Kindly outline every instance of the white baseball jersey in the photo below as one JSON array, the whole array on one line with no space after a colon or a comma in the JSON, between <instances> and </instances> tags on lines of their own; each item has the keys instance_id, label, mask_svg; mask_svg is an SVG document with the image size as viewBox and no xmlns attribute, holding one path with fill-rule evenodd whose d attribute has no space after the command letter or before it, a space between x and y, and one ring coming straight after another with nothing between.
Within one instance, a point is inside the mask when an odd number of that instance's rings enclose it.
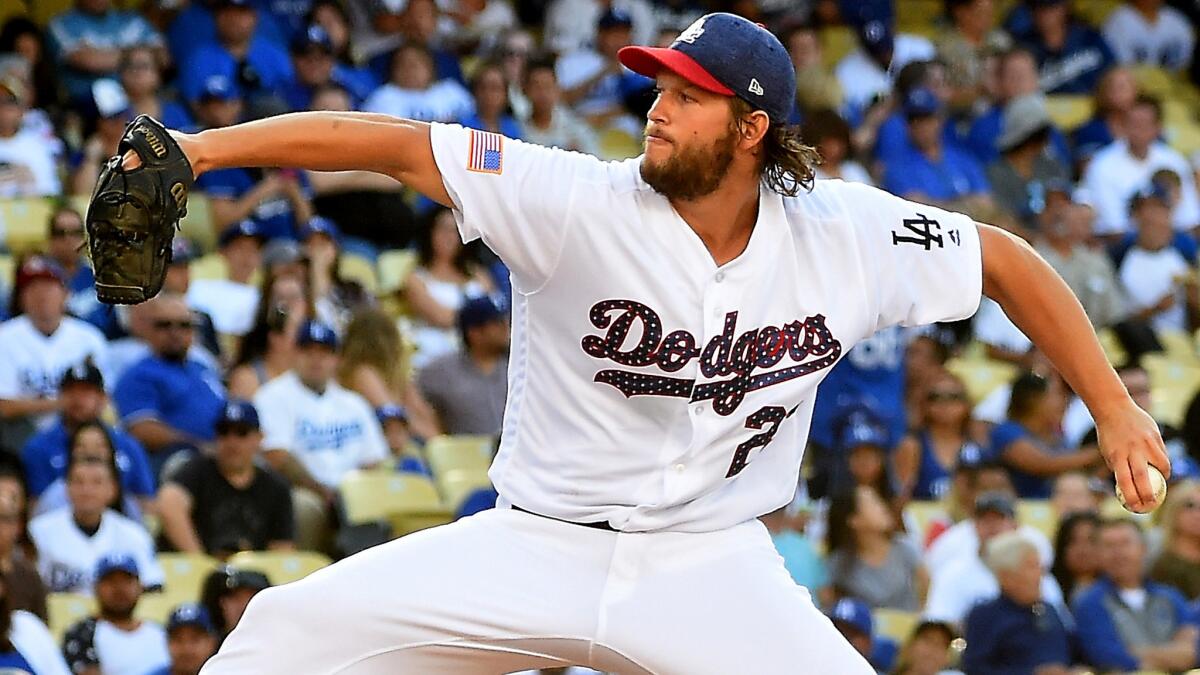
<instances>
[{"instance_id":1,"label":"white baseball jersey","mask_svg":"<svg viewBox=\"0 0 1200 675\"><path fill-rule=\"evenodd\" d=\"M0 324L0 386L0 399L32 399L57 397L61 378L65 371L89 358L102 370L106 370L107 345L103 336L95 327L72 317L64 317L58 329L49 337L37 330L26 316L22 315ZM111 386L112 382L106 379L106 385Z\"/></svg>"},{"instance_id":2,"label":"white baseball jersey","mask_svg":"<svg viewBox=\"0 0 1200 675\"><path fill-rule=\"evenodd\" d=\"M389 450L377 418L365 399L331 381L320 395L303 385L294 372L290 371L261 386L253 399L259 413L264 437L263 448L286 450L296 457L316 481L335 489L348 471L380 462L388 456Z\"/></svg>"},{"instance_id":3,"label":"white baseball jersey","mask_svg":"<svg viewBox=\"0 0 1200 675\"><path fill-rule=\"evenodd\" d=\"M147 587L164 584L164 573L155 556L155 546L150 536L142 525L112 510L104 512L98 531L90 538L75 524L70 506L31 519L29 526L29 534L38 551L39 572L51 592L91 592L96 564L105 556L115 554L130 555L137 561L140 580Z\"/></svg>"},{"instance_id":4,"label":"white baseball jersey","mask_svg":"<svg viewBox=\"0 0 1200 675\"><path fill-rule=\"evenodd\" d=\"M700 239L664 198L640 179L638 159L610 163L585 155L535 146L452 125L432 125L432 146L464 240L483 239L511 269L514 288L509 393L501 445L490 474L505 506L513 504L537 513L576 522L606 521L621 531L707 531L729 527L789 503L795 489L817 385L830 367L858 341L884 327L961 319L974 313L981 298L982 266L977 226L965 216L906 201L867 186L828 180L792 199L762 188L757 222L745 250L734 260L718 267Z\"/></svg>"}]
</instances>

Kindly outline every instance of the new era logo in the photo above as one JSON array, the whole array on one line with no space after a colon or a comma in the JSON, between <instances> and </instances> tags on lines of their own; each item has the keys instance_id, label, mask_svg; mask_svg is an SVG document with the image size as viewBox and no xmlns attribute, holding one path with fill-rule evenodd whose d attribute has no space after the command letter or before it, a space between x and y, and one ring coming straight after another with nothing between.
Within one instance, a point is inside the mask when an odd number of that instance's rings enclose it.
<instances>
[{"instance_id":1,"label":"new era logo","mask_svg":"<svg viewBox=\"0 0 1200 675\"><path fill-rule=\"evenodd\" d=\"M761 96L764 94L764 90L756 78L752 78L749 84L748 88L750 92L756 95Z\"/></svg>"}]
</instances>

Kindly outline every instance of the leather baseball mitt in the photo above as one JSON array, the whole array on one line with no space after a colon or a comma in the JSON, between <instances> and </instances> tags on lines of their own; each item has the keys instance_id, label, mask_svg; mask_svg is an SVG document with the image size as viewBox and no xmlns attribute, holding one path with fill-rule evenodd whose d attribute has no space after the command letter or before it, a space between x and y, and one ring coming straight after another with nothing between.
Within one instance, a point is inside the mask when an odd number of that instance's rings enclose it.
<instances>
[{"instance_id":1,"label":"leather baseball mitt","mask_svg":"<svg viewBox=\"0 0 1200 675\"><path fill-rule=\"evenodd\" d=\"M127 125L118 148L118 154L107 161L100 173L86 216L87 242L94 272L98 300L111 304L138 304L155 296L161 289L170 258L173 238L180 219L186 214L186 200L194 181L193 170L185 154L163 125L144 113L138 116ZM123 156L131 149L141 160L137 168L127 169L122 166Z\"/></svg>"}]
</instances>

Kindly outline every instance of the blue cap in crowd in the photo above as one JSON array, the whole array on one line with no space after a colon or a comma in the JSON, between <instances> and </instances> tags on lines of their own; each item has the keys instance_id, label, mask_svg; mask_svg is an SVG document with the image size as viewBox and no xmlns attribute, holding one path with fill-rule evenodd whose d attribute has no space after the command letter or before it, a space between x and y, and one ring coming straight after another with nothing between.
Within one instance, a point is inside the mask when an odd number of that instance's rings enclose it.
<instances>
[{"instance_id":1,"label":"blue cap in crowd","mask_svg":"<svg viewBox=\"0 0 1200 675\"><path fill-rule=\"evenodd\" d=\"M219 74L207 76L202 85L199 95L200 101L212 100L227 101L241 98L241 94L236 84L229 77Z\"/></svg>"},{"instance_id":2,"label":"blue cap in crowd","mask_svg":"<svg viewBox=\"0 0 1200 675\"><path fill-rule=\"evenodd\" d=\"M110 554L101 558L97 563L94 576L97 581L114 572L123 572L134 577L139 577L138 566L135 559L131 556L126 554Z\"/></svg>"},{"instance_id":3,"label":"blue cap in crowd","mask_svg":"<svg viewBox=\"0 0 1200 675\"><path fill-rule=\"evenodd\" d=\"M250 219L246 219L229 226L220 235L218 241L219 247L225 247L233 241L241 237L248 237L256 239L261 243L265 238L256 222Z\"/></svg>"},{"instance_id":4,"label":"blue cap in crowd","mask_svg":"<svg viewBox=\"0 0 1200 675\"><path fill-rule=\"evenodd\" d=\"M100 370L89 359L72 366L65 371L60 380L60 390L74 384L88 384L103 392L104 384L103 376Z\"/></svg>"},{"instance_id":5,"label":"blue cap in crowd","mask_svg":"<svg viewBox=\"0 0 1200 675\"><path fill-rule=\"evenodd\" d=\"M700 18L680 34L668 48L629 46L622 48L618 55L622 64L641 75L653 78L664 68L682 77L702 89L726 96L737 96L757 109L764 110L775 124L785 123L792 110L796 89L796 74L789 54L777 38L762 26L736 15L725 13L711 13Z\"/></svg>"},{"instance_id":6,"label":"blue cap in crowd","mask_svg":"<svg viewBox=\"0 0 1200 675\"><path fill-rule=\"evenodd\" d=\"M170 264L174 265L179 264L187 264L196 259L195 250L191 242L186 237L180 236L175 236L172 242Z\"/></svg>"},{"instance_id":7,"label":"blue cap in crowd","mask_svg":"<svg viewBox=\"0 0 1200 675\"><path fill-rule=\"evenodd\" d=\"M506 316L506 310L495 300L491 296L484 295L468 299L460 309L457 316L457 323L460 330L464 332L469 329L491 322Z\"/></svg>"},{"instance_id":8,"label":"blue cap in crowd","mask_svg":"<svg viewBox=\"0 0 1200 675\"><path fill-rule=\"evenodd\" d=\"M849 626L867 636L873 636L873 621L870 609L864 601L854 598L840 598L829 611L829 618L836 623L841 623Z\"/></svg>"},{"instance_id":9,"label":"blue cap in crowd","mask_svg":"<svg viewBox=\"0 0 1200 675\"><path fill-rule=\"evenodd\" d=\"M988 463L988 458L982 448L978 445L974 443L967 443L961 449L957 459L956 469L965 470L976 469Z\"/></svg>"},{"instance_id":10,"label":"blue cap in crowd","mask_svg":"<svg viewBox=\"0 0 1200 675\"><path fill-rule=\"evenodd\" d=\"M303 226L301 232L301 239L306 240L315 234L322 234L337 242L340 237L340 230L332 220L318 215L313 215Z\"/></svg>"},{"instance_id":11,"label":"blue cap in crowd","mask_svg":"<svg viewBox=\"0 0 1200 675\"><path fill-rule=\"evenodd\" d=\"M301 325L297 338L298 346L321 345L336 351L339 345L337 334L330 326L320 321L311 319L306 321Z\"/></svg>"},{"instance_id":12,"label":"blue cap in crowd","mask_svg":"<svg viewBox=\"0 0 1200 675\"><path fill-rule=\"evenodd\" d=\"M870 446L887 449L889 445L889 437L886 429L882 426L871 421L862 421L846 425L841 437L841 447L845 450L863 446Z\"/></svg>"},{"instance_id":13,"label":"blue cap in crowd","mask_svg":"<svg viewBox=\"0 0 1200 675\"><path fill-rule=\"evenodd\" d=\"M334 48L332 39L326 30L318 24L311 24L292 42L293 52L299 54L306 54L314 50L319 50L329 54L333 54Z\"/></svg>"},{"instance_id":14,"label":"blue cap in crowd","mask_svg":"<svg viewBox=\"0 0 1200 675\"><path fill-rule=\"evenodd\" d=\"M598 18L597 27L600 30L606 30L612 28L631 28L633 25L632 17L626 12L615 8L611 8Z\"/></svg>"},{"instance_id":15,"label":"blue cap in crowd","mask_svg":"<svg viewBox=\"0 0 1200 675\"><path fill-rule=\"evenodd\" d=\"M1169 188L1160 181L1152 181L1141 188L1132 195L1129 200L1129 207L1130 213L1145 202L1151 200L1156 200L1166 206L1170 207L1171 203L1171 196Z\"/></svg>"},{"instance_id":16,"label":"blue cap in crowd","mask_svg":"<svg viewBox=\"0 0 1200 675\"><path fill-rule=\"evenodd\" d=\"M388 421L393 420L398 420L406 423L408 419L407 411L403 406L395 404L386 404L376 409L376 415L382 425Z\"/></svg>"},{"instance_id":17,"label":"blue cap in crowd","mask_svg":"<svg viewBox=\"0 0 1200 675\"><path fill-rule=\"evenodd\" d=\"M167 632L172 633L177 629L183 627L194 627L215 635L215 628L208 612L202 605L194 602L188 602L179 605L171 612L166 625Z\"/></svg>"},{"instance_id":18,"label":"blue cap in crowd","mask_svg":"<svg viewBox=\"0 0 1200 675\"><path fill-rule=\"evenodd\" d=\"M909 118L936 114L942 110L942 103L930 88L919 87L910 91L904 98L903 107L905 116Z\"/></svg>"},{"instance_id":19,"label":"blue cap in crowd","mask_svg":"<svg viewBox=\"0 0 1200 675\"><path fill-rule=\"evenodd\" d=\"M225 430L234 428L253 429L260 429L260 423L257 411L253 404L248 401L239 399L229 399L224 405L216 423L216 429L219 433Z\"/></svg>"}]
</instances>

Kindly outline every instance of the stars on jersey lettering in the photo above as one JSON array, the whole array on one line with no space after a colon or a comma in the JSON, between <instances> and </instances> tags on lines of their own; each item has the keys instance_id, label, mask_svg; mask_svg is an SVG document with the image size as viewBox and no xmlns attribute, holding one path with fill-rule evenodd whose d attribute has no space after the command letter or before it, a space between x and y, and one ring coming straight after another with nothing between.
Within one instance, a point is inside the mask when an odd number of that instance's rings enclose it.
<instances>
[{"instance_id":1,"label":"stars on jersey lettering","mask_svg":"<svg viewBox=\"0 0 1200 675\"><path fill-rule=\"evenodd\" d=\"M903 219L902 224L908 235L897 231L892 231L892 244L897 246L903 243L920 246L927 251L931 250L935 245L938 249L945 247L942 231L942 225L937 221L929 218L923 214L917 213L915 218ZM955 228L951 228L945 233L956 247L961 245L960 232Z\"/></svg>"}]
</instances>

